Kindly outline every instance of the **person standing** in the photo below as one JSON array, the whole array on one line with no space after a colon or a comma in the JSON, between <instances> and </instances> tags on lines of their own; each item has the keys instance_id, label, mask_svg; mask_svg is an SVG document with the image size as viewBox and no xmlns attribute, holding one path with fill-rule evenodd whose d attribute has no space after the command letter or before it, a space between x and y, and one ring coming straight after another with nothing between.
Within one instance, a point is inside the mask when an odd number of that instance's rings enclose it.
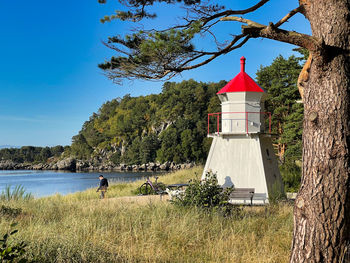
<instances>
[{"instance_id":1,"label":"person standing","mask_svg":"<svg viewBox=\"0 0 350 263\"><path fill-rule=\"evenodd\" d=\"M105 197L105 192L107 191L108 185L108 181L107 179L102 176L104 175L100 175L99 177L100 183L99 187L96 192L100 191L100 199L104 199Z\"/></svg>"}]
</instances>

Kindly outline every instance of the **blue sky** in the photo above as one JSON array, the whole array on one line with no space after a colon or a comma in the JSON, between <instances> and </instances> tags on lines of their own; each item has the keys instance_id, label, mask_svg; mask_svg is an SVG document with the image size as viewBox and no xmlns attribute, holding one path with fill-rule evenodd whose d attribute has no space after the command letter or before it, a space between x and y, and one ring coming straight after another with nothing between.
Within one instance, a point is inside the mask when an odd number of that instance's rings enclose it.
<instances>
[{"instance_id":1,"label":"blue sky","mask_svg":"<svg viewBox=\"0 0 350 263\"><path fill-rule=\"evenodd\" d=\"M36 1L15 0L15 1L0 1L0 30L1 34L0 51L0 145L14 145L18 146L31 145L39 146L70 145L72 136L77 134L84 122L106 101L129 93L133 96L160 93L162 82L126 81L120 86L114 84L97 68L97 64L102 62L114 53L102 45L101 41L114 34L124 34L134 25L128 23L116 22L101 24L98 20L106 14L110 14L118 8L116 0L111 0L105 5L98 4L96 0L82 0L70 1L66 0ZM183 74L173 79L174 82L192 78L199 81L214 82L224 79L231 80L239 71L239 59L243 54L247 59L246 71L253 77L260 65L269 65L278 54L286 56L293 54L291 45L264 39L255 39L249 41L244 47L218 59L206 66ZM273 0L253 15L244 16L261 23L276 22L297 5L297 1L287 1ZM170 15L180 13L177 8L171 8L160 5L154 9L160 13L156 20L146 21L146 26L152 28L163 28L167 25L176 23L176 18L170 19ZM301 15L297 15L282 28L310 33L309 25ZM224 39L228 33L238 33L240 29L239 23L223 21L217 29L218 37ZM256 3L257 1L226 0L221 3L236 9L245 8ZM208 39L198 39L196 43L204 43L208 47L212 47L212 42Z\"/></svg>"}]
</instances>

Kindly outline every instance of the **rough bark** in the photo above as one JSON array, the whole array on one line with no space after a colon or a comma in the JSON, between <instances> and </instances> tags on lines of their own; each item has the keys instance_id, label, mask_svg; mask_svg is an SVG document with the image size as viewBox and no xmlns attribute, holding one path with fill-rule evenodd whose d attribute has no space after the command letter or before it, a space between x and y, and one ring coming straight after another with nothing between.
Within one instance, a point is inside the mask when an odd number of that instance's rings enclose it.
<instances>
[{"instance_id":1,"label":"rough bark","mask_svg":"<svg viewBox=\"0 0 350 263\"><path fill-rule=\"evenodd\" d=\"M304 88L304 120L303 143L303 172L301 188L296 199L294 210L294 235L292 247L291 262L328 262L341 263L350 240L350 199L349 158L350 136L349 131L350 117L350 71L349 44L350 27L349 23L350 15L349 0L305 0L299 2L304 5L303 13L310 22L313 36L322 40L322 48L312 53L313 59L309 74L309 79Z\"/></svg>"}]
</instances>

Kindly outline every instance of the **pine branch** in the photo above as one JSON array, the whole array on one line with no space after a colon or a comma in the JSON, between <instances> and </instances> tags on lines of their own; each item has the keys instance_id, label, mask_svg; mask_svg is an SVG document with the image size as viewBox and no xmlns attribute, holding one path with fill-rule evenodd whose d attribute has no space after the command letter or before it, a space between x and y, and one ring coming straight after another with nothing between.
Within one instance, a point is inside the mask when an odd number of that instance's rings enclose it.
<instances>
[{"instance_id":1,"label":"pine branch","mask_svg":"<svg viewBox=\"0 0 350 263\"><path fill-rule=\"evenodd\" d=\"M250 36L240 35L238 36L236 36L232 42L227 46L223 49L218 52L215 53L209 58L200 63L186 67L182 67L178 70L184 71L185 70L190 70L204 65L207 64L218 57L224 54L226 54L230 52L235 49L237 49L241 47L249 40ZM238 42L242 37L245 37L239 44L235 45L234 44ZM196 59L192 59L188 61L187 60L185 64L187 64Z\"/></svg>"},{"instance_id":2,"label":"pine branch","mask_svg":"<svg viewBox=\"0 0 350 263\"><path fill-rule=\"evenodd\" d=\"M275 27L279 27L280 26L284 23L288 21L291 17L298 13L302 11L303 7L304 6L300 6L296 8L291 11L284 17L279 21L273 25L275 25Z\"/></svg>"},{"instance_id":3,"label":"pine branch","mask_svg":"<svg viewBox=\"0 0 350 263\"><path fill-rule=\"evenodd\" d=\"M272 23L269 24L269 26L263 25L248 19L241 18L241 17L230 16L228 17L224 17L219 20L224 21L235 21L247 24L247 26L242 25L242 32L243 34L254 38L261 37L276 40L306 48L310 51L315 51L320 49L321 45L321 41L313 36L292 31L283 30L278 28ZM290 12L289 14L282 19L278 22L279 26L289 19L288 18L292 16Z\"/></svg>"},{"instance_id":4,"label":"pine branch","mask_svg":"<svg viewBox=\"0 0 350 263\"><path fill-rule=\"evenodd\" d=\"M256 37L255 34L245 32L234 37L231 42L223 47L218 42L215 36L210 29L219 22L223 20L232 18L231 15L242 15L253 12L266 4L270 0L261 0L256 4L247 9L239 10L228 10L221 12L221 6L206 6L199 0L182 0L178 1L193 7L192 12L196 17L187 17L186 21L184 25L178 25L163 31L151 30L141 30L131 35L126 35L124 39L118 36L110 37L108 43L103 44L114 50L121 56L111 58L110 60L100 64L99 67L105 71L108 77L119 83L123 79L131 79L140 78L149 80L164 79L166 76L170 78L186 70L190 70L207 64L218 57L242 46L252 37ZM140 18L146 14L145 7L152 6L155 1L153 0L138 1L124 0L124 5L130 4L129 8L133 9L136 8L136 12L124 13L118 13L123 19L136 18L135 13ZM196 50L191 42L196 34L210 34L214 39L218 49L217 51L204 51ZM263 29L267 27L247 19L239 18L235 18L236 21L248 24L249 27ZM173 4L178 0L160 0Z\"/></svg>"},{"instance_id":5,"label":"pine branch","mask_svg":"<svg viewBox=\"0 0 350 263\"><path fill-rule=\"evenodd\" d=\"M224 21L235 21L243 23L246 23L248 26L256 28L265 28L266 26L255 22L251 20L242 18L243 17L227 16L229 17L224 17L219 20Z\"/></svg>"}]
</instances>

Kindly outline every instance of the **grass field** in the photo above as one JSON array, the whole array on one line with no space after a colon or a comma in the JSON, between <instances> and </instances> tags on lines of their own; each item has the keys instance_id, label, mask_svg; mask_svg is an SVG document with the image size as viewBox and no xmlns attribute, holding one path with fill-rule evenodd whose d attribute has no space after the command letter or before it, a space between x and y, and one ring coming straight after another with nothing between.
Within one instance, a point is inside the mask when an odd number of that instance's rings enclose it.
<instances>
[{"instance_id":1,"label":"grass field","mask_svg":"<svg viewBox=\"0 0 350 263\"><path fill-rule=\"evenodd\" d=\"M193 262L274 262L279 263L288 262L289 253L292 235L292 207L286 204L264 207L247 207L231 217L225 217L213 212L206 212L200 209L177 207L168 202L150 201L145 203L131 202L124 202L122 198L115 197L132 195L141 182L136 183L112 185L108 195L108 199L98 201L98 194L93 189L78 193L65 196L56 195L51 197L21 201L0 201L0 207L5 206L12 209L22 209L18 215L0 212L0 235L8 229L11 222L18 221L16 239L25 241L28 245L27 252L24 256L29 260L35 262ZM185 182L194 177L201 174L202 167L196 167L189 170L183 170L160 177L163 183L174 183Z\"/></svg>"}]
</instances>

